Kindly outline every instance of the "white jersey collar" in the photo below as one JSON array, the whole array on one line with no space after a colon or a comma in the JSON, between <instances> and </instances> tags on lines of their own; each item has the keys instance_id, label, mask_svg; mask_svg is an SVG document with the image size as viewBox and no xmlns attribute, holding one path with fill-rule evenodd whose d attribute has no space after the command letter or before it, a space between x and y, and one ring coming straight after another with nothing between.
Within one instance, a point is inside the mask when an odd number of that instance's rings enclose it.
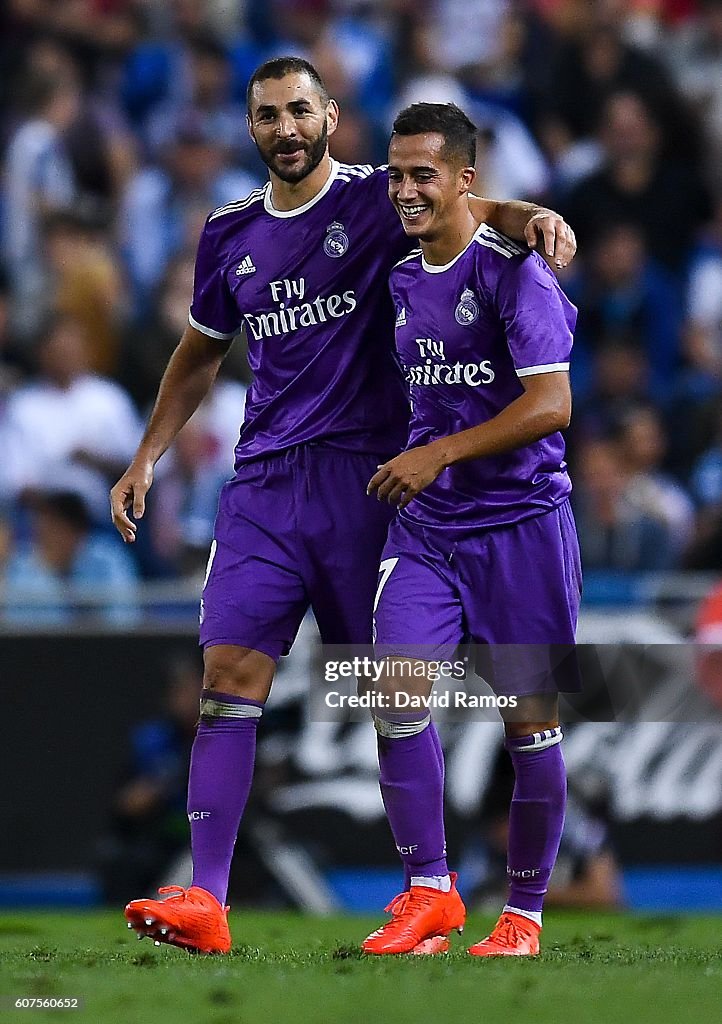
<instances>
[{"instance_id":1,"label":"white jersey collar","mask_svg":"<svg viewBox=\"0 0 722 1024\"><path fill-rule=\"evenodd\" d=\"M280 211L275 209L272 203L272 193L270 180L266 185L263 202L265 210L271 215L277 218L290 218L301 215L310 209L324 197L329 190L338 173L339 167L339 162L331 158L331 170L329 175L319 192L311 199L300 207L286 211Z\"/></svg>"},{"instance_id":2,"label":"white jersey collar","mask_svg":"<svg viewBox=\"0 0 722 1024\"><path fill-rule=\"evenodd\" d=\"M465 247L447 263L443 265L438 265L430 264L426 261L422 251L422 267L427 273L434 274L443 273L452 267L464 254L482 232L482 227L486 226L482 223L477 229Z\"/></svg>"}]
</instances>

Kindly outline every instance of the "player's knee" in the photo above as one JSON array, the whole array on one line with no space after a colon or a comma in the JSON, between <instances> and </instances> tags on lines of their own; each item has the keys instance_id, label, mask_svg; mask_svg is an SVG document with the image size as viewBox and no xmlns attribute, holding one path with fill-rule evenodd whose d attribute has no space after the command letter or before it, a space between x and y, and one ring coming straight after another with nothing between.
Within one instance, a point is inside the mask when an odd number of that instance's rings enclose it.
<instances>
[{"instance_id":1,"label":"player's knee","mask_svg":"<svg viewBox=\"0 0 722 1024\"><path fill-rule=\"evenodd\" d=\"M204 654L204 674L203 685L205 690L231 694L253 700L263 702L268 698L276 663L269 656L251 649L226 645L220 645L215 647L207 648Z\"/></svg>"},{"instance_id":2,"label":"player's knee","mask_svg":"<svg viewBox=\"0 0 722 1024\"><path fill-rule=\"evenodd\" d=\"M543 733L559 728L558 693L535 694L520 697L513 708L499 709L503 720L507 738L519 738Z\"/></svg>"},{"instance_id":3,"label":"player's knee","mask_svg":"<svg viewBox=\"0 0 722 1024\"><path fill-rule=\"evenodd\" d=\"M425 730L430 724L430 713L418 716L398 714L392 715L377 711L373 715L374 726L379 736L389 739L403 739L417 735Z\"/></svg>"}]
</instances>

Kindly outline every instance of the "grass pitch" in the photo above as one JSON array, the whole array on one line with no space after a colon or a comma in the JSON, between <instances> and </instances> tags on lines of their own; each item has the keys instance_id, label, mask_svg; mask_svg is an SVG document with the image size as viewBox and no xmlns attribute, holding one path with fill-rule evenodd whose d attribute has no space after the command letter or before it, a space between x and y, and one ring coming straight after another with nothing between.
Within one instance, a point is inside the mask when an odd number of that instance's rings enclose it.
<instances>
[{"instance_id":1,"label":"grass pitch","mask_svg":"<svg viewBox=\"0 0 722 1024\"><path fill-rule=\"evenodd\" d=\"M361 958L357 943L383 919L341 916L320 920L287 913L232 913L230 918L235 944L229 957L193 957L180 950L137 940L127 929L120 911L76 914L24 913L0 915L0 1021L79 1019L91 1024L186 1024L326 1024L382 1024L531 1021L535 1024L611 1024L616 1021L674 1024L722 1021L722 917L638 917L614 914L548 913L544 933L543 956L536 960L481 960L465 956L465 943L456 936L450 955L432 958ZM79 998L83 1005L77 1010L14 1009L13 1001L20 996ZM464 937L472 942L486 935L493 920L471 914Z\"/></svg>"}]
</instances>

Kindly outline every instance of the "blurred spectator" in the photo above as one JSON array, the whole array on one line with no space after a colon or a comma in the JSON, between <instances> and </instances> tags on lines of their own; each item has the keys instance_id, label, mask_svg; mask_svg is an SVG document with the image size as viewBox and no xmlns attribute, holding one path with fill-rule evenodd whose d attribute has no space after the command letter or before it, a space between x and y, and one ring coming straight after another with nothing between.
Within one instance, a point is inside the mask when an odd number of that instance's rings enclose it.
<instances>
[{"instance_id":1,"label":"blurred spectator","mask_svg":"<svg viewBox=\"0 0 722 1024\"><path fill-rule=\"evenodd\" d=\"M351 106L357 113L361 113L383 128L383 113L392 96L394 80L390 43L385 34L367 18L337 9L335 16L330 16L319 36L314 37L310 52L310 60L327 79L331 94L338 99L342 107ZM334 84L342 86L342 94L334 90Z\"/></svg>"},{"instance_id":2,"label":"blurred spectator","mask_svg":"<svg viewBox=\"0 0 722 1024\"><path fill-rule=\"evenodd\" d=\"M240 38L242 7L219 0L204 3L199 0L145 0L147 31L129 53L123 69L119 90L124 109L136 127L143 127L152 109L165 102L182 107L192 101L192 48L196 41L212 41L230 49L233 61L248 71L243 81L237 83L236 100L241 100L250 71L264 59L261 50L253 41Z\"/></svg>"},{"instance_id":3,"label":"blurred spectator","mask_svg":"<svg viewBox=\"0 0 722 1024\"><path fill-rule=\"evenodd\" d=\"M172 260L152 301L151 318L129 330L123 344L123 364L118 376L145 418L156 396L160 379L172 354L188 324L189 299L192 293L195 251L187 251ZM250 380L243 335L237 338L222 364L221 379L237 381L244 385ZM237 434L239 419L233 428Z\"/></svg>"},{"instance_id":4,"label":"blurred spectator","mask_svg":"<svg viewBox=\"0 0 722 1024\"><path fill-rule=\"evenodd\" d=\"M631 407L622 417L617 430L619 449L627 479L624 495L630 506L647 516L661 522L668 531L672 557L677 564L692 536L694 525L694 509L691 499L681 486L662 467L666 453L666 442L663 425L657 412L650 404Z\"/></svg>"},{"instance_id":5,"label":"blurred spectator","mask_svg":"<svg viewBox=\"0 0 722 1024\"><path fill-rule=\"evenodd\" d=\"M27 74L44 76L55 79L62 78L77 87L79 99L76 115L63 134L63 143L72 167L77 193L85 206L108 216L114 211L123 188L135 165L137 147L113 91L93 92L83 85L81 71L77 62L65 46L50 38L40 38L28 48L25 65Z\"/></svg>"},{"instance_id":6,"label":"blurred spectator","mask_svg":"<svg viewBox=\"0 0 722 1024\"><path fill-rule=\"evenodd\" d=\"M0 421L8 397L21 381L26 367L27 350L25 346L19 344L13 333L10 316L10 305L11 293L7 277L0 267Z\"/></svg>"},{"instance_id":7,"label":"blurred spectator","mask_svg":"<svg viewBox=\"0 0 722 1024\"><path fill-rule=\"evenodd\" d=\"M688 367L687 375L694 375L697 382L696 390L709 393L710 388L717 390L722 380L722 192L715 203L715 215L701 239L693 257L690 269L687 303L687 322L685 336L685 351Z\"/></svg>"},{"instance_id":8,"label":"blurred spectator","mask_svg":"<svg viewBox=\"0 0 722 1024\"><path fill-rule=\"evenodd\" d=\"M139 612L128 589L137 579L134 563L129 551L110 533L103 534L93 531L90 513L82 497L72 491L35 491L27 498L31 511L31 532L29 540L20 542L8 555L4 568L3 583L6 600L3 617L8 622L52 625L93 621L97 619L118 625L136 622ZM86 605L82 598L97 590L99 585L107 594L107 603Z\"/></svg>"},{"instance_id":9,"label":"blurred spectator","mask_svg":"<svg viewBox=\"0 0 722 1024\"><path fill-rule=\"evenodd\" d=\"M651 396L661 404L672 395L680 362L682 308L680 287L674 275L649 259L640 227L634 224L611 221L602 226L598 234L588 240L586 261L568 283L567 292L579 309L572 371L576 393L584 395L592 385L593 355L609 337L624 338L640 349L649 368L649 387Z\"/></svg>"},{"instance_id":10,"label":"blurred spectator","mask_svg":"<svg viewBox=\"0 0 722 1024\"><path fill-rule=\"evenodd\" d=\"M2 505L0 505L0 574L4 574L4 568L12 551L14 541L12 524L6 511Z\"/></svg>"},{"instance_id":11,"label":"blurred spectator","mask_svg":"<svg viewBox=\"0 0 722 1024\"><path fill-rule=\"evenodd\" d=\"M49 36L60 41L71 50L74 58L83 67L85 79L94 84L99 83L115 61L119 59L136 37L139 25L137 16L142 0L63 0L62 4L54 0L7 0L15 34L30 40Z\"/></svg>"},{"instance_id":12,"label":"blurred spectator","mask_svg":"<svg viewBox=\"0 0 722 1024\"><path fill-rule=\"evenodd\" d=\"M430 34L433 39L437 59L440 68L451 73L460 73L480 65L489 68L497 64L504 53L505 32L512 5L510 0L432 0L427 20Z\"/></svg>"},{"instance_id":13,"label":"blurred spectator","mask_svg":"<svg viewBox=\"0 0 722 1024\"><path fill-rule=\"evenodd\" d=\"M246 390L243 385L229 380L217 379L210 393L178 435L172 447L158 463L155 483L149 502L146 527L150 532L155 552L172 567L175 575L203 575L212 539L220 486L233 475L233 455L244 413Z\"/></svg>"},{"instance_id":14,"label":"blurred spectator","mask_svg":"<svg viewBox=\"0 0 722 1024\"><path fill-rule=\"evenodd\" d=\"M566 217L574 227L581 245L590 246L596 237L610 222L635 224L642 233L651 258L678 272L685 268L694 234L710 212L707 194L693 167L684 161L663 158L661 126L642 97L630 92L615 92L604 103L600 132L604 155L603 165L598 171L582 179L562 206Z\"/></svg>"},{"instance_id":15,"label":"blurred spectator","mask_svg":"<svg viewBox=\"0 0 722 1024\"><path fill-rule=\"evenodd\" d=\"M474 103L471 108L471 115L479 131L477 146L477 178L476 191L488 198L505 199L520 197L530 200L542 198L550 182L549 168L539 147L521 121L509 112L488 104Z\"/></svg>"},{"instance_id":16,"label":"blurred spectator","mask_svg":"<svg viewBox=\"0 0 722 1024\"><path fill-rule=\"evenodd\" d=\"M187 85L183 93L170 96L152 108L148 118L145 133L151 154L157 156L171 145L183 125L195 120L202 123L209 139L236 160L246 157L255 160L255 149L249 137L246 125L244 108L232 99L232 67L227 50L212 38L205 37L190 42L187 53Z\"/></svg>"},{"instance_id":17,"label":"blurred spectator","mask_svg":"<svg viewBox=\"0 0 722 1024\"><path fill-rule=\"evenodd\" d=\"M375 134L367 118L360 112L349 106L345 106L337 128L329 142L331 156L343 163L352 164L364 164L373 161L376 165L384 162L387 158L385 149L378 147L378 133Z\"/></svg>"},{"instance_id":18,"label":"blurred spectator","mask_svg":"<svg viewBox=\"0 0 722 1024\"><path fill-rule=\"evenodd\" d=\"M722 409L718 405L717 414L717 428L716 435L712 444L693 464L690 477L690 485L693 497L702 513L722 511Z\"/></svg>"},{"instance_id":19,"label":"blurred spectator","mask_svg":"<svg viewBox=\"0 0 722 1024\"><path fill-rule=\"evenodd\" d=\"M667 55L671 69L681 90L702 117L707 130L706 168L709 180L718 189L722 188L722 63L722 0L699 0L696 16L680 27L668 34Z\"/></svg>"},{"instance_id":20,"label":"blurred spectator","mask_svg":"<svg viewBox=\"0 0 722 1024\"><path fill-rule=\"evenodd\" d=\"M649 363L646 355L639 346L636 338L612 333L601 337L593 352L585 352L575 343L571 372L574 400L574 412L568 438L572 452L581 439L597 439L609 437L628 408L649 399ZM578 387L575 371L575 363L584 363L585 373Z\"/></svg>"},{"instance_id":21,"label":"blurred spectator","mask_svg":"<svg viewBox=\"0 0 722 1024\"><path fill-rule=\"evenodd\" d=\"M145 530L136 551L145 575L151 576L172 574L191 575L204 569L211 540L220 486L232 475L234 451L244 414L246 385L230 378L228 371L234 356L233 351L225 361L212 390L177 438L176 442L157 464L155 484L148 497ZM154 308L155 318L129 335L122 377L140 408L148 410L155 397L160 377L188 322L188 298L192 289L194 259L190 253L171 261Z\"/></svg>"},{"instance_id":22,"label":"blurred spectator","mask_svg":"<svg viewBox=\"0 0 722 1024\"><path fill-rule=\"evenodd\" d=\"M121 381L144 416L149 412L158 390L158 385L166 366L188 323L189 298L192 294L194 267L194 252L187 252L171 259L152 302L149 317L129 330L123 344L123 360L119 375Z\"/></svg>"},{"instance_id":23,"label":"blurred spectator","mask_svg":"<svg viewBox=\"0 0 722 1024\"><path fill-rule=\"evenodd\" d=\"M722 569L722 404L718 401L716 407L716 432L712 443L693 463L689 479L692 496L697 506L697 532L694 542L687 553L686 567L695 570Z\"/></svg>"},{"instance_id":24,"label":"blurred spectator","mask_svg":"<svg viewBox=\"0 0 722 1024\"><path fill-rule=\"evenodd\" d=\"M674 567L674 551L671 531L662 519L635 505L628 497L627 490L629 479L618 446L610 440L583 441L577 453L574 477L575 485L573 497L583 565L585 570L621 570L626 572L669 569Z\"/></svg>"},{"instance_id":25,"label":"blurred spectator","mask_svg":"<svg viewBox=\"0 0 722 1024\"><path fill-rule=\"evenodd\" d=\"M170 259L184 249L195 246L204 222L210 211L238 198L243 198L259 184L259 180L242 171L228 166L224 148L216 143L207 129L203 118L194 115L177 125L174 139L162 153L162 163L140 170L129 182L120 217L123 246L132 283L136 293L136 312L147 314L147 306L153 290L161 280Z\"/></svg>"},{"instance_id":26,"label":"blurred spectator","mask_svg":"<svg viewBox=\"0 0 722 1024\"><path fill-rule=\"evenodd\" d=\"M4 453L0 465L0 480L3 496L16 499L28 488L59 488L77 491L84 496L94 517L106 520L108 503L107 490L129 462L140 440L141 428L137 413L123 389L113 381L88 373L88 346L81 324L67 316L57 315L49 326L38 349L38 376L11 395L0 418L0 449Z\"/></svg>"},{"instance_id":27,"label":"blurred spectator","mask_svg":"<svg viewBox=\"0 0 722 1024\"><path fill-rule=\"evenodd\" d=\"M122 277L101 225L80 211L67 210L55 213L46 218L43 231L49 274L47 300L51 308L77 322L88 342L88 369L97 374L114 375L118 373L121 318L124 302Z\"/></svg>"},{"instance_id":28,"label":"blurred spectator","mask_svg":"<svg viewBox=\"0 0 722 1024\"><path fill-rule=\"evenodd\" d=\"M545 124L565 137L568 145L576 141L590 138L596 131L610 96L621 93L636 94L658 113L662 147L688 160L694 155L689 149L696 140L691 127L692 120L684 107L663 62L625 40L619 11L597 4L588 6L589 19L556 48L547 79L548 94L545 98Z\"/></svg>"},{"instance_id":29,"label":"blurred spectator","mask_svg":"<svg viewBox=\"0 0 722 1024\"><path fill-rule=\"evenodd\" d=\"M188 843L188 825L186 811L187 769L198 718L200 693L202 682L202 666L194 659L178 656L168 665L168 677L161 714L136 725L129 735L128 763L115 795L109 830L101 840L98 852L106 899L110 902L123 902L132 891L148 891L157 884L172 859L185 849Z\"/></svg>"},{"instance_id":30,"label":"blurred spectator","mask_svg":"<svg viewBox=\"0 0 722 1024\"><path fill-rule=\"evenodd\" d=\"M37 328L37 311L42 309L41 300L44 282L40 230L43 216L55 209L65 207L72 201L75 191L75 182L63 135L77 116L80 100L77 86L63 78L34 77L27 82L25 88L26 119L19 126L10 140L6 156L5 195L5 248L13 290L13 319L25 334Z\"/></svg>"},{"instance_id":31,"label":"blurred spectator","mask_svg":"<svg viewBox=\"0 0 722 1024\"><path fill-rule=\"evenodd\" d=\"M519 197L530 199L537 198L543 193L548 183L548 170L542 154L529 132L515 115L491 104L473 103L454 79L447 76L438 75L412 78L395 101L395 109L400 109L416 102L453 102L466 111L479 129L477 148L477 179L474 189L486 197L500 199Z\"/></svg>"}]
</instances>

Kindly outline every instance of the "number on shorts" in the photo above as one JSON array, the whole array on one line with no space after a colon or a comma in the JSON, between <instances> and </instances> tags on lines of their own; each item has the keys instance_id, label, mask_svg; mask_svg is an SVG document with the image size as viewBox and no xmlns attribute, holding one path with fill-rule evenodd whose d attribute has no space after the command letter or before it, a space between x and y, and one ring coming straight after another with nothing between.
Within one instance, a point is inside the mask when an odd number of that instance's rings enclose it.
<instances>
[{"instance_id":1,"label":"number on shorts","mask_svg":"<svg viewBox=\"0 0 722 1024\"><path fill-rule=\"evenodd\" d=\"M215 537L211 544L203 584L203 589L207 584L211 571L217 548L217 543Z\"/></svg>"},{"instance_id":2,"label":"number on shorts","mask_svg":"<svg viewBox=\"0 0 722 1024\"><path fill-rule=\"evenodd\" d=\"M375 614L382 592L388 580L399 560L399 557L393 557L383 560L380 564L379 569L380 577L375 598L373 609Z\"/></svg>"}]
</instances>

